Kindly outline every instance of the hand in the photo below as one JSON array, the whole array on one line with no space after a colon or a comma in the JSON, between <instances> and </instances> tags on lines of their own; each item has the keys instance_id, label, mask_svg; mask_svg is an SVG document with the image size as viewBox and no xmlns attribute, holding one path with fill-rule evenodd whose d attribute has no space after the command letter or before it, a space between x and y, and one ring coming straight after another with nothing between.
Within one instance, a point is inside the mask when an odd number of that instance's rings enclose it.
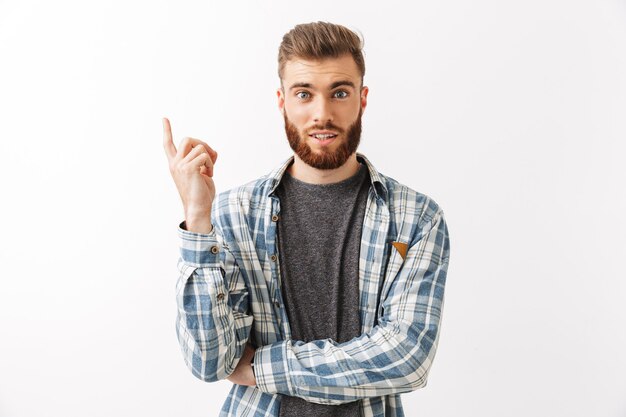
<instances>
[{"instance_id":1,"label":"hand","mask_svg":"<svg viewBox=\"0 0 626 417\"><path fill-rule=\"evenodd\" d=\"M256 386L256 380L252 368L251 363L254 357L255 351L256 349L249 344L247 344L245 348L244 352L235 369L231 375L227 379L235 384L247 386Z\"/></svg>"},{"instance_id":2,"label":"hand","mask_svg":"<svg viewBox=\"0 0 626 417\"><path fill-rule=\"evenodd\" d=\"M164 133L163 144L168 161L170 171L182 200L188 230L195 231L190 228L190 223L195 223L202 231L207 232L211 231L210 218L211 209L215 194L215 187L213 179L214 167L217 157L217 153L205 143L197 139L186 137L181 141L177 150L173 142L170 123L167 118L163 118L163 125Z\"/></svg>"}]
</instances>

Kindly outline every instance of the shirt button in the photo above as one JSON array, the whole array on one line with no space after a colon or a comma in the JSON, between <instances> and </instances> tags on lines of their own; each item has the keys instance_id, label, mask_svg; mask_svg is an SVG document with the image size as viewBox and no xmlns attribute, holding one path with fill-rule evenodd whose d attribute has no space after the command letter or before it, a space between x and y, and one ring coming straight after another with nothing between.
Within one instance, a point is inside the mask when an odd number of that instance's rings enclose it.
<instances>
[{"instance_id":1,"label":"shirt button","mask_svg":"<svg viewBox=\"0 0 626 417\"><path fill-rule=\"evenodd\" d=\"M273 216L272 214L272 220L273 222L277 222L279 218L278 215L274 214Z\"/></svg>"},{"instance_id":2,"label":"shirt button","mask_svg":"<svg viewBox=\"0 0 626 417\"><path fill-rule=\"evenodd\" d=\"M217 299L218 301L222 301L224 299L225 295L223 293L219 293L218 295L217 293Z\"/></svg>"},{"instance_id":3,"label":"shirt button","mask_svg":"<svg viewBox=\"0 0 626 417\"><path fill-rule=\"evenodd\" d=\"M213 254L217 254L219 251L219 250L218 246L213 246L211 247L211 251Z\"/></svg>"},{"instance_id":4,"label":"shirt button","mask_svg":"<svg viewBox=\"0 0 626 417\"><path fill-rule=\"evenodd\" d=\"M270 258L272 262L276 262L277 258L277 257L274 253Z\"/></svg>"},{"instance_id":5,"label":"shirt button","mask_svg":"<svg viewBox=\"0 0 626 417\"><path fill-rule=\"evenodd\" d=\"M279 301L275 301L274 304L276 308L279 308L280 307L280 303Z\"/></svg>"}]
</instances>

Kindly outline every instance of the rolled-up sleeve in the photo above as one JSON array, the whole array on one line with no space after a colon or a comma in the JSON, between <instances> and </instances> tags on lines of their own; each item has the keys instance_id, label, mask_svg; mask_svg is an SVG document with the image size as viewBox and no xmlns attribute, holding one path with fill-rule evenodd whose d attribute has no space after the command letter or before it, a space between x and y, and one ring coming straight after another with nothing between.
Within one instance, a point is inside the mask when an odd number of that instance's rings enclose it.
<instances>
[{"instance_id":1,"label":"rolled-up sleeve","mask_svg":"<svg viewBox=\"0 0 626 417\"><path fill-rule=\"evenodd\" d=\"M210 234L202 234L186 231L184 222L177 227L180 240L180 257L178 263L179 276L176 287L177 314L176 331L185 362L195 376L207 382L225 379L232 373L244 350L253 320L249 311L247 287L243 281L239 268L233 255L225 245L220 244L215 226Z\"/></svg>"}]
</instances>

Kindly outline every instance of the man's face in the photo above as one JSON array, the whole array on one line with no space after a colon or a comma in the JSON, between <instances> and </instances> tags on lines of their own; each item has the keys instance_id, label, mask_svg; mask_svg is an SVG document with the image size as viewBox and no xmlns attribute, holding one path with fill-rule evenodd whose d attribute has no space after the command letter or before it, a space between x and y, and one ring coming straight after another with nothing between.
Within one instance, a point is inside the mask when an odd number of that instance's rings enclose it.
<instances>
[{"instance_id":1,"label":"man's face","mask_svg":"<svg viewBox=\"0 0 626 417\"><path fill-rule=\"evenodd\" d=\"M338 58L329 58L319 61L296 59L286 62L283 73L282 88L277 91L279 108L283 114L285 122L285 129L290 146L299 158L312 167L319 169L334 169L342 166L358 147L361 133L361 115L367 103L368 87L361 87L361 75L351 55L345 55Z\"/></svg>"}]
</instances>

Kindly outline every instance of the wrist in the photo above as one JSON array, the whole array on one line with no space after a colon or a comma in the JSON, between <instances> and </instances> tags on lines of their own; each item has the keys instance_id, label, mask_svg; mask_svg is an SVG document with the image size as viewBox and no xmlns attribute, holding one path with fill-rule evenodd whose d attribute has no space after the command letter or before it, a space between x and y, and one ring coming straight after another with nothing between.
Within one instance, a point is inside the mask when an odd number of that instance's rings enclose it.
<instances>
[{"instance_id":1,"label":"wrist","mask_svg":"<svg viewBox=\"0 0 626 417\"><path fill-rule=\"evenodd\" d=\"M205 224L206 223L197 223L193 222L185 221L185 230L189 231L190 232L201 234L210 234L213 228L212 224L210 222Z\"/></svg>"},{"instance_id":2,"label":"wrist","mask_svg":"<svg viewBox=\"0 0 626 417\"><path fill-rule=\"evenodd\" d=\"M211 232L213 228L210 215L204 214L205 215L186 214L185 219L185 226L186 230L191 232L203 234L207 234Z\"/></svg>"}]
</instances>

